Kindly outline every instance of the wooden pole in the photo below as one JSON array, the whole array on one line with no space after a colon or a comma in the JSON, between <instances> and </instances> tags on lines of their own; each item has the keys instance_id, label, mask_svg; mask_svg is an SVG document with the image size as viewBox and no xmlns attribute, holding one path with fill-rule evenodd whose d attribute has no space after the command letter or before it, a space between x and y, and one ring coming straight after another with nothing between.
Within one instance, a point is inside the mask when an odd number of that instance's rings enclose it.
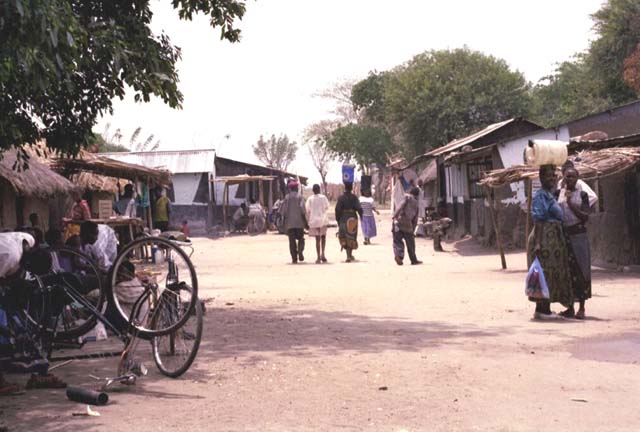
<instances>
[{"instance_id":1,"label":"wooden pole","mask_svg":"<svg viewBox=\"0 0 640 432\"><path fill-rule=\"evenodd\" d=\"M525 233L525 242L526 250L528 253L529 245L529 237L531 229L531 219L532 197L532 179L526 179L525 182L526 191L527 199L526 224Z\"/></svg>"},{"instance_id":2,"label":"wooden pole","mask_svg":"<svg viewBox=\"0 0 640 432\"><path fill-rule=\"evenodd\" d=\"M227 182L224 183L223 192L223 198L222 202L223 208L223 229L227 231L228 225L228 217L227 212L228 214L227 200L228 190L228 186Z\"/></svg>"},{"instance_id":3,"label":"wooden pole","mask_svg":"<svg viewBox=\"0 0 640 432\"><path fill-rule=\"evenodd\" d=\"M508 269L507 268L506 260L502 243L501 239L500 228L497 211L493 194L493 190L486 186L487 197L488 197L491 209L492 221L495 233L496 233L496 241L500 254L501 258L502 270Z\"/></svg>"}]
</instances>

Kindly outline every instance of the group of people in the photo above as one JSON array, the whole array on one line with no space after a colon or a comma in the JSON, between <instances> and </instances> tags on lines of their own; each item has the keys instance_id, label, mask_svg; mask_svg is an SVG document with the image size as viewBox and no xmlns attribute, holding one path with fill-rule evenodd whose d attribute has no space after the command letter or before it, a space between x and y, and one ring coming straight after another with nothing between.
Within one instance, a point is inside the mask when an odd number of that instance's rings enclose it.
<instances>
[{"instance_id":1,"label":"group of people","mask_svg":"<svg viewBox=\"0 0 640 432\"><path fill-rule=\"evenodd\" d=\"M250 198L248 208L245 202L241 203L232 216L233 232L245 232L252 221L262 229L265 225L265 217L263 206L254 198Z\"/></svg>"},{"instance_id":2,"label":"group of people","mask_svg":"<svg viewBox=\"0 0 640 432\"><path fill-rule=\"evenodd\" d=\"M329 224L327 213L329 209L329 201L321 192L319 184L313 185L313 195L305 201L299 191L299 184L292 180L288 185L288 193L278 207L279 214L283 221L286 233L289 239L289 248L292 265L304 261L305 229L316 241L316 263L327 263L325 254L327 228ZM358 249L358 226L361 221L365 246L371 244L371 239L377 236L375 214L379 214L370 190L364 190L359 198L353 192L353 183L344 181L344 193L338 198L335 208L335 219L338 225L338 236L341 248L346 254L346 263L355 261L354 250ZM418 199L419 189L415 186L405 196L393 215L393 246L395 261L399 266L404 263L405 245L412 265L422 264L415 253L415 230L417 225L419 212Z\"/></svg>"},{"instance_id":3,"label":"group of people","mask_svg":"<svg viewBox=\"0 0 640 432\"><path fill-rule=\"evenodd\" d=\"M21 227L16 231L0 232L0 286L7 287L29 278L27 271L35 274L64 273L84 274L89 268L89 263L59 252L68 249L74 250L91 259L96 266L99 273L106 274L115 260L117 253L117 241L114 231L109 227L86 220L81 223L79 234L70 236L65 240L64 234L60 229L51 228L43 235L39 223L39 217L35 213L29 216L31 226ZM32 373L26 388L61 388L67 385L48 371L48 360L36 357L31 361L14 363L13 368ZM0 353L10 349L10 343L5 311L0 306ZM15 384L5 381L2 372L4 366L0 364L0 396L20 392L21 388ZM4 295L10 295L11 291L5 291Z\"/></svg>"},{"instance_id":4,"label":"group of people","mask_svg":"<svg viewBox=\"0 0 640 432\"><path fill-rule=\"evenodd\" d=\"M569 161L562 166L562 180L558 182L555 165L544 165L539 168L541 187L533 197L531 214L535 224L529 239L528 257L530 263L537 257L541 265L549 291L549 299L529 299L536 302L534 319L549 319L568 318L585 319L585 301L591 297L591 269L590 248L586 225L590 214L598 198L592 189L583 181L579 179L579 173L573 164ZM566 309L558 314L551 312L550 303L561 303ZM579 307L576 313L574 305L577 301Z\"/></svg>"},{"instance_id":5,"label":"group of people","mask_svg":"<svg viewBox=\"0 0 640 432\"><path fill-rule=\"evenodd\" d=\"M158 187L151 192L153 202L152 211L154 226L162 232L168 231L171 211L171 201L168 199L166 189ZM122 217L126 217L133 218L138 216L139 208L141 207L133 184L129 183L124 188L118 199L113 202L112 207L113 214ZM92 219L92 214L87 194L83 195L79 194L74 198L74 202L68 215L65 219L68 222L74 221L79 222Z\"/></svg>"}]
</instances>

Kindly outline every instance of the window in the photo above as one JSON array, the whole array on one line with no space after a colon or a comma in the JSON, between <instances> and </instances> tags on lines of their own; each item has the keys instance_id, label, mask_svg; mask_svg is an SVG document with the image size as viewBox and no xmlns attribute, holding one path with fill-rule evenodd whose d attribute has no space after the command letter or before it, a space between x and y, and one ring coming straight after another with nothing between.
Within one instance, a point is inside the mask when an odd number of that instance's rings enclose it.
<instances>
[{"instance_id":1,"label":"window","mask_svg":"<svg viewBox=\"0 0 640 432\"><path fill-rule=\"evenodd\" d=\"M467 166L467 173L469 196L470 199L479 198L485 198L485 192L483 187L477 184L483 177L485 173L492 170L493 166L491 158L486 158L485 160L476 162L468 163Z\"/></svg>"}]
</instances>

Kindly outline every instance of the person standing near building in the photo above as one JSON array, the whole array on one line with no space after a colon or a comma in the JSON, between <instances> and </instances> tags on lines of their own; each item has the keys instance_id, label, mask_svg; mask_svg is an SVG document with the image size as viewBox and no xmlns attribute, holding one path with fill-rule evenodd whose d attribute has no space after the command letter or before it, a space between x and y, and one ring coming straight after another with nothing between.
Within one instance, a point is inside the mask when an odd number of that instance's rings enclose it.
<instances>
[{"instance_id":1,"label":"person standing near building","mask_svg":"<svg viewBox=\"0 0 640 432\"><path fill-rule=\"evenodd\" d=\"M415 238L414 234L418 219L418 196L420 192L419 187L412 187L409 193L405 195L403 200L393 215L393 246L395 262L399 265L403 265L405 244L412 265L423 264L417 258L415 251Z\"/></svg>"},{"instance_id":2,"label":"person standing near building","mask_svg":"<svg viewBox=\"0 0 640 432\"><path fill-rule=\"evenodd\" d=\"M306 216L305 200L298 192L299 188L297 182L292 181L288 183L289 192L282 202L279 208L279 212L284 220L284 227L289 239L289 247L292 260L292 265L304 261L304 257L303 253L305 244L304 233L304 229L309 227Z\"/></svg>"},{"instance_id":3,"label":"person standing near building","mask_svg":"<svg viewBox=\"0 0 640 432\"><path fill-rule=\"evenodd\" d=\"M166 196L166 191L164 188L161 192L161 196L157 200L155 204L155 218L154 225L162 232L168 231L169 227L170 213L170 200Z\"/></svg>"},{"instance_id":4,"label":"person standing near building","mask_svg":"<svg viewBox=\"0 0 640 432\"><path fill-rule=\"evenodd\" d=\"M306 203L307 218L309 225L309 235L315 237L316 241L316 247L317 257L316 264L328 262L325 256L326 239L326 235L328 223L327 211L329 207L328 199L321 193L320 186L317 184L313 184L313 191L314 195L309 198Z\"/></svg>"},{"instance_id":5,"label":"person standing near building","mask_svg":"<svg viewBox=\"0 0 640 432\"><path fill-rule=\"evenodd\" d=\"M349 263L355 261L352 251L358 248L357 238L358 228L358 215L362 219L363 210L357 197L352 193L353 183L349 182L344 182L344 193L338 199L335 209L335 216L339 227L339 231L338 235L341 247L346 251L347 257L346 262Z\"/></svg>"}]
</instances>

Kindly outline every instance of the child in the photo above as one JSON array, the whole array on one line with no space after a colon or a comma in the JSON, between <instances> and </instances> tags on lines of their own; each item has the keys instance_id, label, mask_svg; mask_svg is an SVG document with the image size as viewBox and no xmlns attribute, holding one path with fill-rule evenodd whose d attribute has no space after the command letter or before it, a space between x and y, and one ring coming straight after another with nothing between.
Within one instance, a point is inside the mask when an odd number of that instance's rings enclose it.
<instances>
[{"instance_id":1,"label":"child","mask_svg":"<svg viewBox=\"0 0 640 432\"><path fill-rule=\"evenodd\" d=\"M369 245L371 244L370 240L377 235L376 223L375 221L374 212L379 215L379 213L375 206L375 202L371 195L371 190L364 190L359 200L363 211L362 220L362 228L364 239L364 244Z\"/></svg>"},{"instance_id":2,"label":"child","mask_svg":"<svg viewBox=\"0 0 640 432\"><path fill-rule=\"evenodd\" d=\"M181 227L181 231L188 239L190 236L190 231L188 225L188 221L183 219Z\"/></svg>"}]
</instances>

